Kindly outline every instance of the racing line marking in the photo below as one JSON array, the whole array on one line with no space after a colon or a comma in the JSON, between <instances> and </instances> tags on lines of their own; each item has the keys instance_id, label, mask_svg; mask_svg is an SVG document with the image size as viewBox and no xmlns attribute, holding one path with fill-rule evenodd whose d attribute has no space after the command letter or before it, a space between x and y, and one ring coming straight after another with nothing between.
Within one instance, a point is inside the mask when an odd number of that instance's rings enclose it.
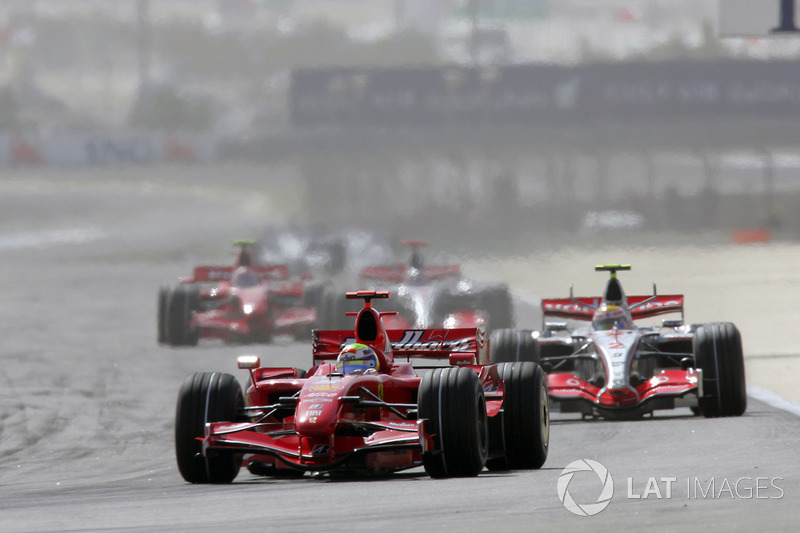
<instances>
[{"instance_id":1,"label":"racing line marking","mask_svg":"<svg viewBox=\"0 0 800 533\"><path fill-rule=\"evenodd\" d=\"M767 404L777 409L785 411L796 416L800 416L800 402L786 398L770 390L757 386L747 385L747 395L752 398Z\"/></svg>"}]
</instances>

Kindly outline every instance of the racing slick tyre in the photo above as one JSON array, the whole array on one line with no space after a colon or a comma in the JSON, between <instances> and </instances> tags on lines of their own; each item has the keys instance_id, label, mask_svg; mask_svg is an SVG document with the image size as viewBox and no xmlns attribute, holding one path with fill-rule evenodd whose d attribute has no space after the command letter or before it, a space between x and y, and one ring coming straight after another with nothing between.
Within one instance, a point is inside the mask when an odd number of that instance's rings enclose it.
<instances>
[{"instance_id":1,"label":"racing slick tyre","mask_svg":"<svg viewBox=\"0 0 800 533\"><path fill-rule=\"evenodd\" d=\"M488 288L481 295L481 307L489 313L489 323L487 329L488 331L506 328L512 328L514 325L514 319L513 302L508 287L504 286Z\"/></svg>"},{"instance_id":2,"label":"racing slick tyre","mask_svg":"<svg viewBox=\"0 0 800 533\"><path fill-rule=\"evenodd\" d=\"M329 289L329 285L325 283L312 283L304 287L302 296L303 300L303 307L312 307L318 310L318 314L323 303L325 292Z\"/></svg>"},{"instance_id":3,"label":"racing slick tyre","mask_svg":"<svg viewBox=\"0 0 800 533\"><path fill-rule=\"evenodd\" d=\"M244 405L242 390L238 382L232 375L223 373L193 373L185 378L178 396L175 427L175 438L176 456L179 470L183 478L189 483L231 483L238 473L241 465L241 457L233 453L209 451L204 458L202 454L202 443L200 439L205 436L205 426L206 422L235 421Z\"/></svg>"},{"instance_id":4,"label":"racing slick tyre","mask_svg":"<svg viewBox=\"0 0 800 533\"><path fill-rule=\"evenodd\" d=\"M536 363L540 363L540 350L538 341L532 336L532 332L528 330L504 329L500 329L491 332L489 341L490 359L493 364L509 362L526 361Z\"/></svg>"},{"instance_id":5,"label":"racing slick tyre","mask_svg":"<svg viewBox=\"0 0 800 533\"><path fill-rule=\"evenodd\" d=\"M740 416L745 412L747 402L742 344L740 333L734 324L725 322L705 324L698 327L694 334L693 345L695 364L703 372L703 397L699 398L698 405L701 414L706 418L734 416Z\"/></svg>"},{"instance_id":6,"label":"racing slick tyre","mask_svg":"<svg viewBox=\"0 0 800 533\"><path fill-rule=\"evenodd\" d=\"M335 275L341 273L344 269L346 265L347 253L347 248L345 243L337 240L328 244L328 259L325 265L325 270L328 275Z\"/></svg>"},{"instance_id":7,"label":"racing slick tyre","mask_svg":"<svg viewBox=\"0 0 800 533\"><path fill-rule=\"evenodd\" d=\"M160 287L158 292L157 317L157 343L162 344L167 343L167 309L169 294L169 289L165 287Z\"/></svg>"},{"instance_id":8,"label":"racing slick tyre","mask_svg":"<svg viewBox=\"0 0 800 533\"><path fill-rule=\"evenodd\" d=\"M339 297L344 298L342 293L332 288L327 288L321 295L320 309L318 311L318 321L320 325L320 329L338 329L338 319L337 312L342 312L341 304L338 300Z\"/></svg>"},{"instance_id":9,"label":"racing slick tyre","mask_svg":"<svg viewBox=\"0 0 800 533\"><path fill-rule=\"evenodd\" d=\"M424 425L426 433L432 437L435 449L423 452L423 464L426 471L432 478L463 477L478 475L484 467L488 453L488 426L484 390L478 375L470 368L446 367L435 369L424 375L421 381L418 394L418 413L420 418L425 420Z\"/></svg>"},{"instance_id":10,"label":"racing slick tyre","mask_svg":"<svg viewBox=\"0 0 800 533\"><path fill-rule=\"evenodd\" d=\"M168 343L175 346L195 346L198 342L198 332L191 329L191 321L192 313L199 307L200 299L199 291L196 287L189 285L180 285L171 292L168 299L167 312L167 322L166 335Z\"/></svg>"},{"instance_id":11,"label":"racing slick tyre","mask_svg":"<svg viewBox=\"0 0 800 533\"><path fill-rule=\"evenodd\" d=\"M500 376L504 381L504 397L502 417L502 435L505 445L505 457L494 458L487 462L487 467L491 470L516 469L540 469L548 456L550 419L549 414L549 403L546 382L546 375L540 366L531 362L502 363L498 368Z\"/></svg>"},{"instance_id":12,"label":"racing slick tyre","mask_svg":"<svg viewBox=\"0 0 800 533\"><path fill-rule=\"evenodd\" d=\"M439 293L434 300L432 306L432 313L433 321L439 324L443 323L448 315L461 311L474 309L478 306L475 300L475 296L467 293L460 293L444 290Z\"/></svg>"},{"instance_id":13,"label":"racing slick tyre","mask_svg":"<svg viewBox=\"0 0 800 533\"><path fill-rule=\"evenodd\" d=\"M347 313L357 313L361 308L360 303L355 300L348 300L343 292L332 290L330 293L330 298L328 306L330 319L332 323L332 329L341 330L354 330L355 324L355 316L348 316Z\"/></svg>"},{"instance_id":14,"label":"racing slick tyre","mask_svg":"<svg viewBox=\"0 0 800 533\"><path fill-rule=\"evenodd\" d=\"M311 327L303 330L295 335L295 339L299 341L306 341L308 340L311 329L323 329L326 325L325 295L331 289L328 283L313 283L304 287L302 296L303 300L303 307L312 308L316 311L316 319Z\"/></svg>"}]
</instances>

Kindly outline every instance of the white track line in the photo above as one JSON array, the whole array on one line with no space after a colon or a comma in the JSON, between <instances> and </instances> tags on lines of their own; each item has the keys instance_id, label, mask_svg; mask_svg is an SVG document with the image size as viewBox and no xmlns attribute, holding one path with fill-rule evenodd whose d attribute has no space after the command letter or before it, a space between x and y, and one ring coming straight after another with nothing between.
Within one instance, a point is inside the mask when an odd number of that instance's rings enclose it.
<instances>
[{"instance_id":1,"label":"white track line","mask_svg":"<svg viewBox=\"0 0 800 533\"><path fill-rule=\"evenodd\" d=\"M797 416L800 416L800 402L786 398L772 391L757 386L747 385L747 392L748 396L758 401L766 403L775 408L788 412Z\"/></svg>"}]
</instances>

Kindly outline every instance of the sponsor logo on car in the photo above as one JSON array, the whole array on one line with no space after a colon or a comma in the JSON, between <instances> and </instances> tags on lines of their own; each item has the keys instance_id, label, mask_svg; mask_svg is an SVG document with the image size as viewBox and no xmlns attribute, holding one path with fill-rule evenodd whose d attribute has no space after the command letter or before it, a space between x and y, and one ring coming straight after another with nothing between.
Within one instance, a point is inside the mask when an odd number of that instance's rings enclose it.
<instances>
[{"instance_id":1,"label":"sponsor logo on car","mask_svg":"<svg viewBox=\"0 0 800 533\"><path fill-rule=\"evenodd\" d=\"M426 330L406 330L400 340L392 343L393 348L399 350L439 351L469 351L473 342L473 338L467 338L449 341L445 340L435 340L421 341L422 337Z\"/></svg>"},{"instance_id":2,"label":"sponsor logo on car","mask_svg":"<svg viewBox=\"0 0 800 533\"><path fill-rule=\"evenodd\" d=\"M325 444L317 444L315 445L314 445L311 451L311 455L327 455L329 451L330 447L329 445Z\"/></svg>"}]
</instances>

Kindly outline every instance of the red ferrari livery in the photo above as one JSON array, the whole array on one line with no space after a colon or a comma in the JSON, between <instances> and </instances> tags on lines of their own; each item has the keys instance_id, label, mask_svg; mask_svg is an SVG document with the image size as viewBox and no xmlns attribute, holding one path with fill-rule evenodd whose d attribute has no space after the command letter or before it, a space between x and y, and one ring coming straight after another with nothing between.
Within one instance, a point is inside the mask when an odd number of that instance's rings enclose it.
<instances>
[{"instance_id":1,"label":"red ferrari livery","mask_svg":"<svg viewBox=\"0 0 800 533\"><path fill-rule=\"evenodd\" d=\"M741 335L733 323L683 324L683 295L657 295L655 288L650 296L626 296L616 275L617 271L630 270L630 265L598 265L595 270L611 272L602 297L560 298L542 299L542 308L545 324L542 332L495 331L490 341L505 348L495 351L493 361L526 360L539 362L548 373L548 393L554 409L590 416L610 418L636 418L656 410L687 406L706 417L739 416L746 410L746 390ZM682 318L662 320L661 327L637 326L634 321L670 313L680 313ZM569 319L573 324L546 321L550 317Z\"/></svg>"},{"instance_id":2,"label":"red ferrari livery","mask_svg":"<svg viewBox=\"0 0 800 533\"><path fill-rule=\"evenodd\" d=\"M252 241L237 241L241 248L237 262L232 266L197 266L192 277L181 278L178 286L172 290L163 288L159 291L158 308L158 339L160 343L176 346L197 344L200 338L212 338L232 342L269 342L274 335L291 335L298 339L307 339L317 318L316 310L306 294L305 279L291 279L286 265L273 264L267 265L255 264Z\"/></svg>"},{"instance_id":3,"label":"red ferrari livery","mask_svg":"<svg viewBox=\"0 0 800 533\"><path fill-rule=\"evenodd\" d=\"M475 476L483 469L540 468L546 459L549 441L549 414L544 372L532 362L489 365L489 346L482 329L385 330L381 313L371 306L372 298L389 298L386 291L362 291L346 294L349 299L364 299L364 306L357 314L354 330L315 331L313 335L313 365L307 373L294 368L261 368L258 356L240 356L238 366L250 371L250 383L245 395L233 375L218 373L198 373L187 376L179 394L176 415L176 455L182 478L193 483L225 483L233 480L243 464L256 476L311 472L382 474L423 465L432 477ZM353 345L376 356L374 368L346 373L336 362ZM428 367L422 375L406 358L447 360L449 366Z\"/></svg>"}]
</instances>

